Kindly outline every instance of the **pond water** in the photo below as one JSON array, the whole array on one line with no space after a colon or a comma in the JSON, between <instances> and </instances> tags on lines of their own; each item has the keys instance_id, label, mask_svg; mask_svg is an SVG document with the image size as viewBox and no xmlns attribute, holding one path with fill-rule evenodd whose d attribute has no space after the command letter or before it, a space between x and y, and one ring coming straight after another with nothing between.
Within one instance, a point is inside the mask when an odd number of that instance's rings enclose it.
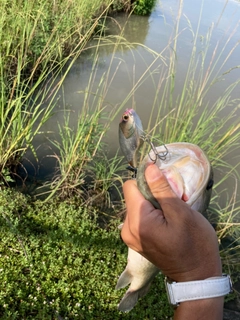
<instances>
[{"instance_id":1,"label":"pond water","mask_svg":"<svg viewBox=\"0 0 240 320\"><path fill-rule=\"evenodd\" d=\"M164 63L149 50L161 53L167 63L169 52L173 52L173 42L169 42L173 38L175 22L179 12L179 0L163 0L157 2L156 8L149 17L119 15L110 21L106 33L114 35L120 34L124 25L123 37L132 44L131 48L124 46L106 45L99 51L98 65L94 77L94 82L91 89L96 90L102 78L103 74L108 72L108 88L104 93L105 103L110 112L117 105L115 117L105 138L109 149L109 156L114 155L118 148L118 124L121 115L126 108L134 107L143 121L143 127L147 128L152 107L155 103L157 89L161 75L164 71ZM179 27L179 33L176 50L177 64L176 63L177 72L174 95L175 100L183 88L183 80L186 76L194 42L193 33L199 35L196 43L197 51L203 50L203 42L210 29L212 33L205 65L206 72L216 48L220 56L214 72L226 73L223 78L210 89L204 98L202 106L214 104L220 95L232 84L240 79L240 69L235 67L240 65L240 48L239 44L240 38L240 2L231 0L208 0L200 1L184 0ZM45 127L46 132L52 132L57 131L57 123L63 124L63 111L64 107L72 110L71 125L76 126L77 115L81 110L84 98L82 91L86 89L92 72L94 51L90 50L75 62L64 82L59 94L55 114ZM48 140L42 136L35 140L35 145L38 149L41 166L38 172L39 177L46 177L52 174L55 161L51 158L46 157L50 152ZM237 165L239 161L239 151L229 155L226 160L233 165ZM231 94L231 99L239 99L240 88L238 84ZM229 179L226 183L226 187L229 191L233 190L235 179ZM223 111L222 116L231 112L233 105L231 104ZM29 154L25 163L26 167L30 162L34 163L33 157ZM236 112L236 117L240 118L240 107ZM215 180L221 179L221 173L217 173ZM161 97L161 87L156 98ZM50 138L54 138L54 133L48 133ZM135 85L134 93L132 95L132 89ZM220 68L224 62L224 68ZM137 86L141 81L141 85Z\"/></svg>"}]
</instances>

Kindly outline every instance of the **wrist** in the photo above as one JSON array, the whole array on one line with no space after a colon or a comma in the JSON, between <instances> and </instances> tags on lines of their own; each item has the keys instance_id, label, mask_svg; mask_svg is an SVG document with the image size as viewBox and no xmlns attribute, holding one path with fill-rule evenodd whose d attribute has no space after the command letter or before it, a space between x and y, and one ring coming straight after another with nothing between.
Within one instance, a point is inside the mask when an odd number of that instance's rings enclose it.
<instances>
[{"instance_id":1,"label":"wrist","mask_svg":"<svg viewBox=\"0 0 240 320\"><path fill-rule=\"evenodd\" d=\"M203 260L200 264L200 261L197 268L189 268L190 270L185 271L187 272L182 272L178 274L172 276L171 279L177 282L182 282L191 281L204 280L208 278L217 277L221 277L222 275L222 266L220 258L220 256L217 256L215 260L210 263L208 258L207 260L206 258L207 263L206 264Z\"/></svg>"},{"instance_id":2,"label":"wrist","mask_svg":"<svg viewBox=\"0 0 240 320\"><path fill-rule=\"evenodd\" d=\"M174 313L174 320L181 320L179 319L190 320L200 319L209 320L219 320L223 318L223 311L224 297L219 297L215 298L211 298L199 300L182 302L175 310Z\"/></svg>"}]
</instances>

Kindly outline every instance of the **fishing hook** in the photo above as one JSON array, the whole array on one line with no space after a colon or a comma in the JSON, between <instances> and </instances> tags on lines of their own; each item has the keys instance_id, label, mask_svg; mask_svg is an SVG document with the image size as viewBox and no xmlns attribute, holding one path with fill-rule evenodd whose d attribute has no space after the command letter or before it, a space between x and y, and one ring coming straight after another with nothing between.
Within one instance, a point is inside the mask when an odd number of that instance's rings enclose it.
<instances>
[{"instance_id":1,"label":"fishing hook","mask_svg":"<svg viewBox=\"0 0 240 320\"><path fill-rule=\"evenodd\" d=\"M163 161L165 161L168 153L169 153L167 148L165 144L163 144L163 146L165 149L165 151L159 153L153 143L148 137L144 136L142 136L142 138L145 142L149 143L150 146L155 156L155 159L152 158L150 154L150 151L148 154L151 161L155 164L158 158L159 159Z\"/></svg>"}]
</instances>

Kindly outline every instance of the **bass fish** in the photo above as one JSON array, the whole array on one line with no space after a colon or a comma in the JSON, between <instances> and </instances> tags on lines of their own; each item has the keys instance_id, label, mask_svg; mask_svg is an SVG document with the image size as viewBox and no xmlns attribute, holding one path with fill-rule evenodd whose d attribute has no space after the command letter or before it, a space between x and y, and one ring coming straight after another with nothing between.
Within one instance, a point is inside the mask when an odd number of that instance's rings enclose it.
<instances>
[{"instance_id":1,"label":"bass fish","mask_svg":"<svg viewBox=\"0 0 240 320\"><path fill-rule=\"evenodd\" d=\"M188 204L194 209L205 215L210 201L213 182L213 172L209 161L203 150L196 145L183 142L177 142L153 148L136 169L137 173L136 179L138 188L145 198L152 203L155 208L161 209L159 204L152 194L147 184L145 177L145 170L148 163L154 161L162 171L166 177L171 187L178 197ZM120 289L125 287L130 284L129 288L119 304L118 309L124 312L130 311L136 304L139 298L146 295L154 278L160 271L157 267L150 262L144 257L130 248L128 248L128 262L126 268L120 276L115 289ZM130 165L136 167L137 154L144 140L144 133L142 128L141 121L135 111L133 109L126 110L119 125L119 140L121 149L127 160ZM131 131L129 135L123 134ZM131 142L127 140L131 137Z\"/></svg>"}]
</instances>

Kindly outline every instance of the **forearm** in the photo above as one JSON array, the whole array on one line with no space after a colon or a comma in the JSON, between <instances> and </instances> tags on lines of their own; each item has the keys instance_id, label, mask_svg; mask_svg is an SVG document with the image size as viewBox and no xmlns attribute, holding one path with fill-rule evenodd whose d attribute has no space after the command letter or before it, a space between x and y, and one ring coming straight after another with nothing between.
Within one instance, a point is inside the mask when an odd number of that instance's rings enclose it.
<instances>
[{"instance_id":1,"label":"forearm","mask_svg":"<svg viewBox=\"0 0 240 320\"><path fill-rule=\"evenodd\" d=\"M217 298L212 298L199 300L182 302L176 309L174 313L174 320L222 320L223 318L223 309L224 297L219 297Z\"/></svg>"}]
</instances>

